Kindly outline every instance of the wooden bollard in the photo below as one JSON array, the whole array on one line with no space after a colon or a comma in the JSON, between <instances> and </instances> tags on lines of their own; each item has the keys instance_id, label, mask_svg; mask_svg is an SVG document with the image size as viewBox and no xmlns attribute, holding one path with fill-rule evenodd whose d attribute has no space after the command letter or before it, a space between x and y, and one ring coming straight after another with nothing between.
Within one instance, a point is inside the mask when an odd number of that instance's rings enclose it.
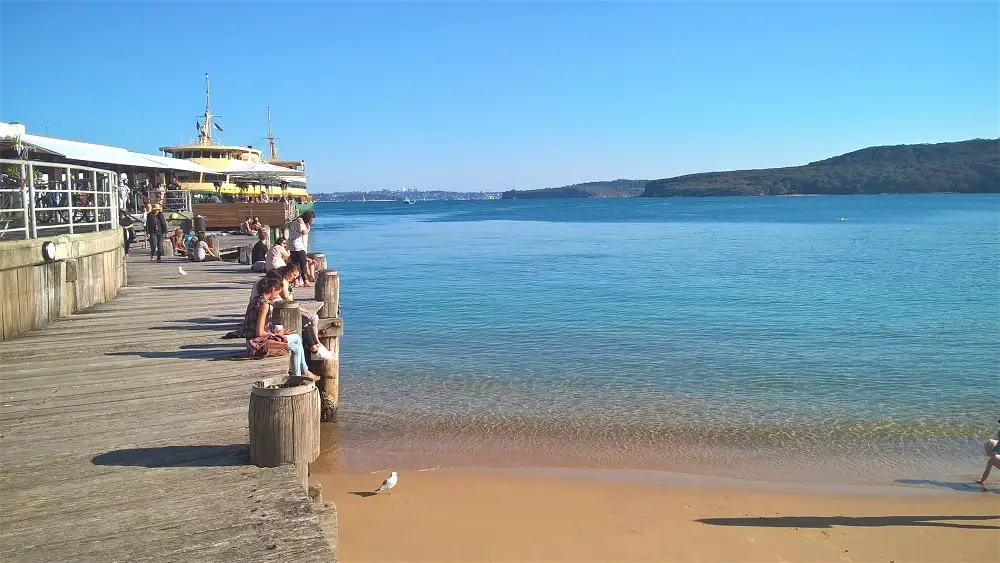
<instances>
[{"instance_id":1,"label":"wooden bollard","mask_svg":"<svg viewBox=\"0 0 1000 563\"><path fill-rule=\"evenodd\" d=\"M249 245L244 245L239 248L239 252L238 263L247 265L251 264L251 255L252 247Z\"/></svg>"},{"instance_id":2,"label":"wooden bollard","mask_svg":"<svg viewBox=\"0 0 1000 563\"><path fill-rule=\"evenodd\" d=\"M301 316L300 303L293 301L288 301L280 300L272 303L272 322L276 325L283 325L287 332L297 334L301 336Z\"/></svg>"},{"instance_id":3,"label":"wooden bollard","mask_svg":"<svg viewBox=\"0 0 1000 563\"><path fill-rule=\"evenodd\" d=\"M324 253L320 252L312 252L307 254L307 258L311 259L315 262L314 267L315 272L327 269L327 262Z\"/></svg>"},{"instance_id":4,"label":"wooden bollard","mask_svg":"<svg viewBox=\"0 0 1000 563\"><path fill-rule=\"evenodd\" d=\"M308 464L317 459L320 452L320 402L319 393L313 382L299 377L276 377L256 381L252 387L248 414L251 463L260 467L275 467L287 464L295 465L304 488L308 488Z\"/></svg>"},{"instance_id":5,"label":"wooden bollard","mask_svg":"<svg viewBox=\"0 0 1000 563\"><path fill-rule=\"evenodd\" d=\"M331 359L316 361L314 373L320 376L321 417L324 422L336 422L339 403L339 337L342 333L342 323L339 318L339 277L337 271L324 269L316 271L315 299L324 303L318 313L320 341L332 354Z\"/></svg>"}]
</instances>

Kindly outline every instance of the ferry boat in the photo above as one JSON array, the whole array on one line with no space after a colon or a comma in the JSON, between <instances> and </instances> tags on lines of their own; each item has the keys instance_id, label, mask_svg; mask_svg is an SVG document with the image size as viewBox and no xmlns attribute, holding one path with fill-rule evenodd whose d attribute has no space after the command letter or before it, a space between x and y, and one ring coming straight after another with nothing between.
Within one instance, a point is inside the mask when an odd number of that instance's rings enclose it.
<instances>
[{"instance_id":1,"label":"ferry boat","mask_svg":"<svg viewBox=\"0 0 1000 563\"><path fill-rule=\"evenodd\" d=\"M270 160L265 160L262 151L251 146L226 145L217 143L212 137L213 129L223 131L211 110L209 75L205 74L206 107L196 122L198 138L186 144L160 147L160 151L167 157L192 161L215 173L177 173L176 177L181 188L192 192L192 213L205 216L211 229L235 228L249 217L258 217L263 224L277 227L286 224L303 211L313 208L314 202L308 191L305 161L278 160L270 125L270 108L268 107L268 139L270 143Z\"/></svg>"}]
</instances>

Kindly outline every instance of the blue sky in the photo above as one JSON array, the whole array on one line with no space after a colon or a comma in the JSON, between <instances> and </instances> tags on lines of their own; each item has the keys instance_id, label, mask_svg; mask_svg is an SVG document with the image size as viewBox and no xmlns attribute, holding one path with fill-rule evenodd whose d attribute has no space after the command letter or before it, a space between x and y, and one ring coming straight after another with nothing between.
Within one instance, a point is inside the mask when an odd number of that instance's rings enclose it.
<instances>
[{"instance_id":1,"label":"blue sky","mask_svg":"<svg viewBox=\"0 0 1000 563\"><path fill-rule=\"evenodd\" d=\"M195 117L204 109L203 73L212 75L213 111L222 115L222 142L263 147L268 104L283 157L307 159L313 191L397 188L476 190L528 189L615 178L659 178L700 171L796 165L871 145L945 141L1000 136L998 121L998 8L996 2L596 3L279 3L22 3L5 0L0 5L1 120L26 122L30 132L115 145L146 152L196 136Z\"/></svg>"}]
</instances>

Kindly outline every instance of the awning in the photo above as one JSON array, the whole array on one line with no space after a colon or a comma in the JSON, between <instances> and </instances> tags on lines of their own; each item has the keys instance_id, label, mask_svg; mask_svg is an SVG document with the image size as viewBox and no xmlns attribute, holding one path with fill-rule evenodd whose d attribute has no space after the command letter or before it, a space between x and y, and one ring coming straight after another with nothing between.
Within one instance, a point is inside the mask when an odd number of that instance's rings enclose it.
<instances>
[{"instance_id":1,"label":"awning","mask_svg":"<svg viewBox=\"0 0 1000 563\"><path fill-rule=\"evenodd\" d=\"M203 173L217 173L215 170L208 168L191 161L154 155L143 154L139 153L132 153L138 155L147 160L153 163L152 167L163 169L167 169Z\"/></svg>"},{"instance_id":2,"label":"awning","mask_svg":"<svg viewBox=\"0 0 1000 563\"><path fill-rule=\"evenodd\" d=\"M29 134L25 134L20 138L24 144L39 148L47 152L56 154L70 160L150 168L152 164L137 154L121 148L40 136Z\"/></svg>"},{"instance_id":3,"label":"awning","mask_svg":"<svg viewBox=\"0 0 1000 563\"><path fill-rule=\"evenodd\" d=\"M204 173L214 173L215 171L190 161L170 158L148 154L132 152L124 148L67 140L28 134L24 134L21 138L22 142L38 149L61 156L67 159L94 163L157 169L186 171Z\"/></svg>"},{"instance_id":4,"label":"awning","mask_svg":"<svg viewBox=\"0 0 1000 563\"><path fill-rule=\"evenodd\" d=\"M215 170L212 172L226 174L239 177L279 177L283 176L294 177L306 176L305 172L286 168L265 163L257 163L242 161L232 161L229 166L223 169Z\"/></svg>"}]
</instances>

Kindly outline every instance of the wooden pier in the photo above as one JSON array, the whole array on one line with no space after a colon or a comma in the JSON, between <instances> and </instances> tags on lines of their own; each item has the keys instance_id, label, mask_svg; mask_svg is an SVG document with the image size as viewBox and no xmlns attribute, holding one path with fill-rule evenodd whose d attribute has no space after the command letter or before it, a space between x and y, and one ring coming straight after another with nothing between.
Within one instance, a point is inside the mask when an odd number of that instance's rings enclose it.
<instances>
[{"instance_id":1,"label":"wooden pier","mask_svg":"<svg viewBox=\"0 0 1000 563\"><path fill-rule=\"evenodd\" d=\"M116 299L0 344L0 542L0 561L290 561L305 562L336 561L336 509L309 501L293 466L259 468L248 464L247 414L252 381L286 372L288 358L232 362L230 357L243 351L245 341L219 339L241 321L253 283L259 278L244 266L221 262L192 263L180 258L164 258L163 264L150 263L142 248L135 248L128 264L128 284ZM178 265L190 273L182 277Z\"/></svg>"}]
</instances>

